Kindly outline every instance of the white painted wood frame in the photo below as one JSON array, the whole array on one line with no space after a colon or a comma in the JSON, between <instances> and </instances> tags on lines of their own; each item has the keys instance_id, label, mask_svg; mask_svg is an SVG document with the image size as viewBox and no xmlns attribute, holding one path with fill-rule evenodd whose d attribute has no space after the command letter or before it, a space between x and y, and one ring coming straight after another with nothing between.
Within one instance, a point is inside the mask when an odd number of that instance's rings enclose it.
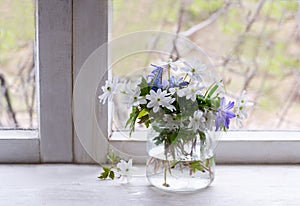
<instances>
[{"instance_id":1,"label":"white painted wood frame","mask_svg":"<svg viewBox=\"0 0 300 206\"><path fill-rule=\"evenodd\" d=\"M104 45L106 51L104 55L100 57L99 67L101 71L98 71L96 76L103 77L102 81L100 85L104 84L106 79L108 78L107 67L108 62L107 49L106 45L108 41L108 12L109 0L90 0L86 1L78 0L73 0L73 78L75 85L76 78L82 66L93 52ZM103 135L103 139L108 137L108 111L107 105L99 107L97 104L98 100L96 99L98 95L96 95L89 102L91 107L96 109L96 115L101 116L101 121L98 123L102 134L97 134L94 130L97 123L90 119L90 115L88 121L91 121L89 125L89 134L83 146L75 130L74 135L74 162L79 163L87 163L106 162L106 155L108 151L108 146L106 140L99 144L95 143L99 141L99 135ZM89 95L85 96L87 92L82 95L81 99L86 97L91 98ZM95 89L90 87L87 81L87 89ZM100 81L99 77L96 81ZM89 156L95 157L93 159ZM88 107L87 110L92 108Z\"/></svg>"},{"instance_id":2,"label":"white painted wood frame","mask_svg":"<svg viewBox=\"0 0 300 206\"><path fill-rule=\"evenodd\" d=\"M38 108L40 143L40 148L41 162L73 162L73 145L72 106L72 0L37 0L37 8L36 28L37 26L36 36L37 48L38 84Z\"/></svg>"},{"instance_id":3,"label":"white painted wood frame","mask_svg":"<svg viewBox=\"0 0 300 206\"><path fill-rule=\"evenodd\" d=\"M39 131L9 130L0 130L0 162L5 163L18 163L73 162L73 144L72 107L72 0L66 0L62 1L58 0L36 0L36 27L35 64L37 68L37 89L38 121Z\"/></svg>"},{"instance_id":4,"label":"white painted wood frame","mask_svg":"<svg viewBox=\"0 0 300 206\"><path fill-rule=\"evenodd\" d=\"M40 144L37 131L33 131L27 130L29 131L7 130L0 130L0 163L40 163Z\"/></svg>"},{"instance_id":5,"label":"white painted wood frame","mask_svg":"<svg viewBox=\"0 0 300 206\"><path fill-rule=\"evenodd\" d=\"M39 131L0 131L0 162L18 163L61 162L94 163L81 145L77 137L73 134L72 113L72 89L73 83L80 68L87 58L95 49L108 40L109 0L90 0L86 1L74 0L37 0L36 13L37 17L36 24L37 29L36 34L37 59L36 64L38 68L38 89ZM223 163L300 163L300 132L268 131L262 132L249 131L245 132L228 132L217 147L217 161ZM123 140L119 132L114 132L111 139L112 145L138 157L137 162L144 163L146 154L146 142L142 140ZM104 108L100 113L102 121L101 126L103 131L108 131L109 124L108 119L108 111ZM99 149L103 162L107 151L107 144L105 143ZM107 71L101 71L103 74Z\"/></svg>"},{"instance_id":6,"label":"white painted wood frame","mask_svg":"<svg viewBox=\"0 0 300 206\"><path fill-rule=\"evenodd\" d=\"M108 39L108 0L90 0L86 1L74 0L66 0L62 1L58 0L36 0L36 49L38 116L39 130L34 132L21 131L0 131L0 162L5 163L45 163L49 162L56 163L62 162L91 163L95 163L85 151L77 137L73 134L72 103L72 97L73 83L80 68L90 54ZM103 109L100 114L102 118L101 130L107 131L108 125L107 117L108 115L107 109ZM107 145L103 144L101 156L104 162L107 151ZM102 64L106 64L107 57L103 57L106 59Z\"/></svg>"}]
</instances>

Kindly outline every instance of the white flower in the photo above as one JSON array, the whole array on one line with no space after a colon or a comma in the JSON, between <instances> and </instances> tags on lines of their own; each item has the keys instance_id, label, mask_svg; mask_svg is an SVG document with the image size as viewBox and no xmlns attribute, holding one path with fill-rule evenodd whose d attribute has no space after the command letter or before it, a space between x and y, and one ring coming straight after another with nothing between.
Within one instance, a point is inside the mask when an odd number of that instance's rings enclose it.
<instances>
[{"instance_id":1,"label":"white flower","mask_svg":"<svg viewBox=\"0 0 300 206\"><path fill-rule=\"evenodd\" d=\"M102 86L103 94L99 96L98 97L101 103L102 102L104 104L108 98L109 101L111 101L113 100L113 96L117 93L118 89L118 78L116 77L112 80L114 81L108 80L106 80L105 86Z\"/></svg>"},{"instance_id":2,"label":"white flower","mask_svg":"<svg viewBox=\"0 0 300 206\"><path fill-rule=\"evenodd\" d=\"M127 103L128 105L128 107L135 106L137 106L141 104L145 104L147 103L146 99L142 96L140 96L141 92L139 87L137 85L134 90L130 88L130 83L128 83L124 85L121 91L124 96L124 103Z\"/></svg>"},{"instance_id":3,"label":"white flower","mask_svg":"<svg viewBox=\"0 0 300 206\"><path fill-rule=\"evenodd\" d=\"M182 61L178 60L174 62L172 62L170 63L170 67L175 71L184 69L185 65L186 64Z\"/></svg>"},{"instance_id":4,"label":"white flower","mask_svg":"<svg viewBox=\"0 0 300 206\"><path fill-rule=\"evenodd\" d=\"M158 89L156 93L154 90L152 90L150 91L150 95L146 95L146 99L150 100L151 101L147 104L147 108L153 108L153 112L156 113L158 112L160 106L162 106L172 111L176 109L175 108L173 105L171 105L175 100L176 99L169 96L171 95L169 92L169 95L165 89L165 91L161 91L161 89Z\"/></svg>"},{"instance_id":5,"label":"white flower","mask_svg":"<svg viewBox=\"0 0 300 206\"><path fill-rule=\"evenodd\" d=\"M188 86L188 87L181 89L177 91L178 96L181 97L186 96L186 99L192 99L190 100L194 101L196 100L196 96L199 94L201 94L201 89L202 91L203 87L200 87L199 84L191 84L189 85Z\"/></svg>"},{"instance_id":6,"label":"white flower","mask_svg":"<svg viewBox=\"0 0 300 206\"><path fill-rule=\"evenodd\" d=\"M146 99L143 98L145 97L140 96L141 92L138 86L130 96L129 98L129 102L128 104L132 106L137 106L141 104L145 104L147 103Z\"/></svg>"},{"instance_id":7,"label":"white flower","mask_svg":"<svg viewBox=\"0 0 300 206\"><path fill-rule=\"evenodd\" d=\"M132 170L133 166L132 165L132 159L131 159L127 162L123 160L119 160L121 161L117 164L117 168L119 169L119 173L124 176L128 176L132 175Z\"/></svg>"},{"instance_id":8,"label":"white flower","mask_svg":"<svg viewBox=\"0 0 300 206\"><path fill-rule=\"evenodd\" d=\"M172 87L174 88L169 88L169 90L172 95L179 91L181 89L178 87Z\"/></svg>"},{"instance_id":9,"label":"white flower","mask_svg":"<svg viewBox=\"0 0 300 206\"><path fill-rule=\"evenodd\" d=\"M212 131L214 126L215 126L215 118L216 118L214 114L212 113L214 112L208 111L206 110L204 115L206 120L205 128L206 128L210 131Z\"/></svg>"},{"instance_id":10,"label":"white flower","mask_svg":"<svg viewBox=\"0 0 300 206\"><path fill-rule=\"evenodd\" d=\"M126 177L128 182L132 176L134 168L133 169L132 163L132 159L131 159L127 162L123 160L119 160L121 161L117 164L118 173L123 177Z\"/></svg>"},{"instance_id":11,"label":"white flower","mask_svg":"<svg viewBox=\"0 0 300 206\"><path fill-rule=\"evenodd\" d=\"M206 65L199 62L200 61L196 61L193 63L189 63L185 62L185 64L186 66L181 69L184 73L185 71L191 79L200 82L203 80L203 76L205 75Z\"/></svg>"},{"instance_id":12,"label":"white flower","mask_svg":"<svg viewBox=\"0 0 300 206\"><path fill-rule=\"evenodd\" d=\"M242 126L242 120L246 119L248 115L247 114L247 107L254 105L253 104L253 103L248 101L245 90L243 90L242 94L238 99L236 105L236 113L237 119L236 117L236 122L238 126Z\"/></svg>"},{"instance_id":13,"label":"white flower","mask_svg":"<svg viewBox=\"0 0 300 206\"><path fill-rule=\"evenodd\" d=\"M131 88L131 82L127 82L125 83L120 83L119 85L119 89L120 93L125 94L126 94L130 93L132 89Z\"/></svg>"},{"instance_id":14,"label":"white flower","mask_svg":"<svg viewBox=\"0 0 300 206\"><path fill-rule=\"evenodd\" d=\"M171 59L167 62L162 62L157 66L159 66L163 68L168 69L169 67L173 69L175 71L184 69L185 65L186 66L184 62L180 60L174 61L174 63Z\"/></svg>"},{"instance_id":15,"label":"white flower","mask_svg":"<svg viewBox=\"0 0 300 206\"><path fill-rule=\"evenodd\" d=\"M188 128L192 128L194 132L197 132L198 129L204 129L205 127L205 117L202 115L204 115L202 111L199 110L194 112L194 116L193 117L189 117L190 122L188 126Z\"/></svg>"}]
</instances>

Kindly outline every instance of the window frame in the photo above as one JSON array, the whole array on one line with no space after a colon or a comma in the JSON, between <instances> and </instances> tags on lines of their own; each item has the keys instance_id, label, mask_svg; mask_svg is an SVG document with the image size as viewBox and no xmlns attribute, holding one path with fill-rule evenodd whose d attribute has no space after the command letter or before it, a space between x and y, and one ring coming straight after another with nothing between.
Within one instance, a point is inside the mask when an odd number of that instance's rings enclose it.
<instances>
[{"instance_id":1,"label":"window frame","mask_svg":"<svg viewBox=\"0 0 300 206\"><path fill-rule=\"evenodd\" d=\"M109 32L111 5L110 0L92 0L84 2L77 0L54 1L44 0L36 0L36 53L38 104L38 119L39 129L35 131L13 131L0 130L0 163L45 163L49 162L74 163L96 163L89 156L82 146L73 127L72 104L72 95L74 83L81 66L89 55L98 47L109 40ZM217 162L224 163L300 163L300 131L234 131L226 133L220 141L216 151ZM122 133L110 131L109 111L106 107L103 111L97 110L97 115L101 115L104 120L101 127L105 130L110 138L109 144L124 151L130 151L131 156L136 156L135 162L145 163L146 155L146 133L141 134L145 140L130 139L124 139ZM100 149L100 154L103 163L109 148L108 142L104 142L100 148L93 148L95 153ZM92 144L97 137L93 136L90 140ZM57 76L61 77L52 81L53 76ZM104 75L107 71L99 71ZM85 32L88 28L89 32Z\"/></svg>"},{"instance_id":2,"label":"window frame","mask_svg":"<svg viewBox=\"0 0 300 206\"><path fill-rule=\"evenodd\" d=\"M38 136L38 132L35 130L26 130L28 131L20 130L0 130L0 163L40 163L40 142Z\"/></svg>"},{"instance_id":3,"label":"window frame","mask_svg":"<svg viewBox=\"0 0 300 206\"><path fill-rule=\"evenodd\" d=\"M109 22L110 0L88 0L90 1L73 0L73 93L75 89L77 78L81 68L87 59L94 51L108 42L109 35ZM107 105L100 108L95 105L97 98L91 89L90 91L81 94L83 99L88 99L88 104L85 108L87 112L90 112L91 108L97 108L95 114L101 116L101 123L96 126L97 122L93 121L93 115L89 116L88 121L91 123L87 125L91 128L85 129L90 132L87 136L89 137L89 141L85 144L81 142L76 130L74 128L74 137L73 148L74 162L77 163L92 164L98 162L106 162L106 156L108 152L108 143L104 142L100 144L96 144L100 138L98 133L94 132L96 127L99 126L105 138L109 136L108 132L109 128L108 119L108 109ZM103 78L100 84L104 84L105 80L108 76L106 68L108 64L108 57L104 56L99 68L104 68L101 70L99 69L98 76ZM97 161L90 156L98 156ZM106 46L106 56L108 54L108 50ZM75 112L72 117L76 119ZM84 149L88 147L89 153ZM73 104L73 109L75 108L75 104ZM73 97L75 100L75 93ZM76 128L76 124L73 126Z\"/></svg>"},{"instance_id":4,"label":"window frame","mask_svg":"<svg viewBox=\"0 0 300 206\"><path fill-rule=\"evenodd\" d=\"M245 164L271 164L300 163L300 130L296 131L272 130L256 130L250 131L243 130L239 131L229 131L223 134L216 149L216 159L217 163L232 164L230 163ZM137 163L145 163L147 157L146 150L146 137L147 135L145 131L136 132L130 140L128 137L128 132L124 136L124 132L116 131L110 131L110 136L109 138L111 146L124 155L135 160ZM108 111L112 113L112 110Z\"/></svg>"},{"instance_id":5,"label":"window frame","mask_svg":"<svg viewBox=\"0 0 300 206\"><path fill-rule=\"evenodd\" d=\"M39 127L36 131L14 130L0 130L0 162L5 163L26 163L73 162L73 137L72 114L72 46L73 34L72 30L73 8L73 0L68 0L62 1L56 0L52 1L42 0L35 0L36 9L35 12L36 19L35 58L36 72L37 102L38 123Z\"/></svg>"}]
</instances>

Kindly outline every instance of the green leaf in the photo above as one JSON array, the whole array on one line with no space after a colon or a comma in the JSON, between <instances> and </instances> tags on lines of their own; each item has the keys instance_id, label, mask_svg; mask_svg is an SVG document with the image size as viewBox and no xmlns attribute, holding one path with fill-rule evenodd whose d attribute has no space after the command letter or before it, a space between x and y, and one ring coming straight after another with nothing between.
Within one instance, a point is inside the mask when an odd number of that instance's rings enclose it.
<instances>
[{"instance_id":1,"label":"green leaf","mask_svg":"<svg viewBox=\"0 0 300 206\"><path fill-rule=\"evenodd\" d=\"M154 138L153 139L154 143L157 145L159 145L163 143L165 139L164 136L160 134L160 135Z\"/></svg>"},{"instance_id":2,"label":"green leaf","mask_svg":"<svg viewBox=\"0 0 300 206\"><path fill-rule=\"evenodd\" d=\"M149 127L151 122L149 118L148 120L144 122L144 123L147 129Z\"/></svg>"},{"instance_id":3,"label":"green leaf","mask_svg":"<svg viewBox=\"0 0 300 206\"><path fill-rule=\"evenodd\" d=\"M144 95L149 94L151 88L150 87L147 82L147 80L143 77L142 76L142 80L141 83L137 86L139 86L141 91L140 96L146 96Z\"/></svg>"},{"instance_id":4,"label":"green leaf","mask_svg":"<svg viewBox=\"0 0 300 206\"><path fill-rule=\"evenodd\" d=\"M113 180L115 176L114 171L112 171L109 173L109 177Z\"/></svg>"},{"instance_id":5,"label":"green leaf","mask_svg":"<svg viewBox=\"0 0 300 206\"><path fill-rule=\"evenodd\" d=\"M211 107L216 109L220 107L220 102L221 98L219 97L216 98L212 100L211 101Z\"/></svg>"},{"instance_id":6,"label":"green leaf","mask_svg":"<svg viewBox=\"0 0 300 206\"><path fill-rule=\"evenodd\" d=\"M168 135L169 143L172 144L176 143L178 135L178 132L174 132Z\"/></svg>"},{"instance_id":7,"label":"green leaf","mask_svg":"<svg viewBox=\"0 0 300 206\"><path fill-rule=\"evenodd\" d=\"M110 172L111 169L107 167L103 166L103 170L106 172Z\"/></svg>"},{"instance_id":8,"label":"green leaf","mask_svg":"<svg viewBox=\"0 0 300 206\"><path fill-rule=\"evenodd\" d=\"M214 156L209 159L210 165L211 166L215 163Z\"/></svg>"},{"instance_id":9,"label":"green leaf","mask_svg":"<svg viewBox=\"0 0 300 206\"><path fill-rule=\"evenodd\" d=\"M194 174L197 170L199 171L203 171L203 169L200 163L200 161L192 161L194 162L190 162L190 168Z\"/></svg>"},{"instance_id":10,"label":"green leaf","mask_svg":"<svg viewBox=\"0 0 300 206\"><path fill-rule=\"evenodd\" d=\"M139 113L139 114L137 118L140 118L144 116L149 114L149 110L145 108Z\"/></svg>"},{"instance_id":11,"label":"green leaf","mask_svg":"<svg viewBox=\"0 0 300 206\"><path fill-rule=\"evenodd\" d=\"M104 171L100 174L101 175L97 177L100 179L104 179L111 178L113 180L115 177L114 171L112 171L112 168L106 167L104 166L102 167Z\"/></svg>"},{"instance_id":12,"label":"green leaf","mask_svg":"<svg viewBox=\"0 0 300 206\"><path fill-rule=\"evenodd\" d=\"M103 170L104 170L100 175L100 176L97 177L101 179L106 179L108 177L110 170L110 168L103 166Z\"/></svg>"},{"instance_id":13,"label":"green leaf","mask_svg":"<svg viewBox=\"0 0 300 206\"><path fill-rule=\"evenodd\" d=\"M129 126L130 130L130 137L135 128L135 123L138 116L140 112L138 108L139 107L132 107L132 111L129 118L126 123L125 127Z\"/></svg>"},{"instance_id":14,"label":"green leaf","mask_svg":"<svg viewBox=\"0 0 300 206\"><path fill-rule=\"evenodd\" d=\"M205 95L205 97L210 98L218 88L220 86L216 84L209 90L208 94Z\"/></svg>"},{"instance_id":15,"label":"green leaf","mask_svg":"<svg viewBox=\"0 0 300 206\"><path fill-rule=\"evenodd\" d=\"M175 160L171 162L170 167L173 168L181 161L177 161Z\"/></svg>"},{"instance_id":16,"label":"green leaf","mask_svg":"<svg viewBox=\"0 0 300 206\"><path fill-rule=\"evenodd\" d=\"M107 159L113 164L115 164L119 162L120 161L120 157L114 153L112 152L111 152L107 155Z\"/></svg>"},{"instance_id":17,"label":"green leaf","mask_svg":"<svg viewBox=\"0 0 300 206\"><path fill-rule=\"evenodd\" d=\"M206 140L206 134L204 132L200 131L199 132L200 139L202 143Z\"/></svg>"},{"instance_id":18,"label":"green leaf","mask_svg":"<svg viewBox=\"0 0 300 206\"><path fill-rule=\"evenodd\" d=\"M150 123L150 119L149 115L146 115L140 118L139 119L138 123L140 124L144 123L145 125L149 123Z\"/></svg>"},{"instance_id":19,"label":"green leaf","mask_svg":"<svg viewBox=\"0 0 300 206\"><path fill-rule=\"evenodd\" d=\"M105 171L104 171L100 174L101 175L97 177L100 179L106 179L108 176L109 172Z\"/></svg>"},{"instance_id":20,"label":"green leaf","mask_svg":"<svg viewBox=\"0 0 300 206\"><path fill-rule=\"evenodd\" d=\"M209 167L209 162L210 164L209 159L206 159L205 163L205 167Z\"/></svg>"},{"instance_id":21,"label":"green leaf","mask_svg":"<svg viewBox=\"0 0 300 206\"><path fill-rule=\"evenodd\" d=\"M206 159L205 166L207 167L211 167L214 163L214 157L210 157L212 158Z\"/></svg>"}]
</instances>

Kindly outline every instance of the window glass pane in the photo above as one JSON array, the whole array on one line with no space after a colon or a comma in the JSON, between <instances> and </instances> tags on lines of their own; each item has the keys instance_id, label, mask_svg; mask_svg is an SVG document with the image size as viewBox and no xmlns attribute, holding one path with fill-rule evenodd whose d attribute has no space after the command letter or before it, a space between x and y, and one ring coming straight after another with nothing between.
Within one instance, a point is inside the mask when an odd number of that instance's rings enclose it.
<instances>
[{"instance_id":1,"label":"window glass pane","mask_svg":"<svg viewBox=\"0 0 300 206\"><path fill-rule=\"evenodd\" d=\"M300 130L299 118L300 110L300 52L299 48L300 34L300 14L298 1L256 0L236 0L232 1L218 0L209 1L205 0L133 0L129 1L119 0L113 0L112 38L132 32L146 30L157 30L175 33L177 30L198 45L207 53L214 63L225 84L227 95L235 99L240 95L243 89L247 89L249 98L255 104L249 112L249 116L242 129L269 130L267 129ZM142 61L147 62L167 60L141 54L129 57L115 65L112 73L120 77L132 73L132 69ZM114 123L115 129L122 128L128 116L124 109L120 110L121 104L117 102L114 114L115 121ZM233 121L230 128L237 128Z\"/></svg>"},{"instance_id":2,"label":"window glass pane","mask_svg":"<svg viewBox=\"0 0 300 206\"><path fill-rule=\"evenodd\" d=\"M35 34L34 9L35 0L0 0L0 82L1 86L0 99L0 128L37 128L36 111L35 69L34 60L34 42Z\"/></svg>"}]
</instances>

